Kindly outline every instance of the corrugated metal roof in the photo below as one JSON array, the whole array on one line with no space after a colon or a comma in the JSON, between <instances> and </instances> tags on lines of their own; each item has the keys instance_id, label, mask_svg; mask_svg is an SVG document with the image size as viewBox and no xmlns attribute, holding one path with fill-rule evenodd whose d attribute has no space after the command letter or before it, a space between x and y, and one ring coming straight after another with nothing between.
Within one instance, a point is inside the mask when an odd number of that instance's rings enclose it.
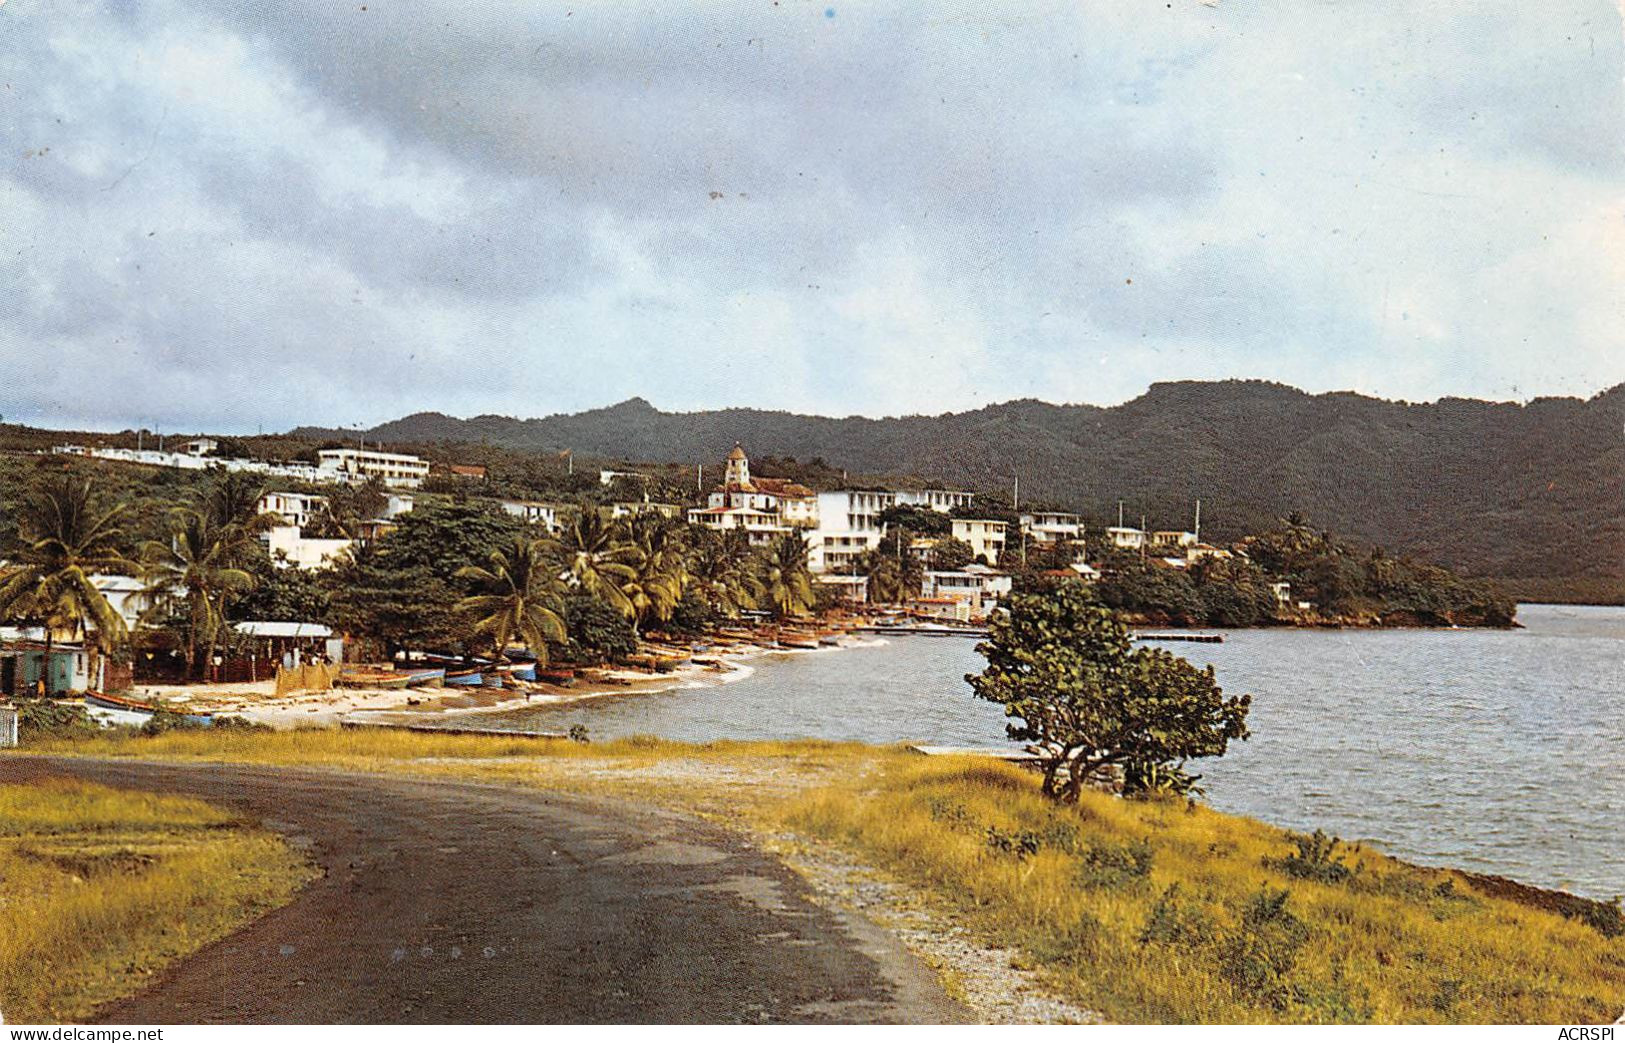
<instances>
[{"instance_id":1,"label":"corrugated metal roof","mask_svg":"<svg viewBox=\"0 0 1625 1043\"><path fill-rule=\"evenodd\" d=\"M317 638L326 638L334 636L332 630L327 626L311 623L268 621L243 621L235 624L234 629L246 635L258 637Z\"/></svg>"}]
</instances>

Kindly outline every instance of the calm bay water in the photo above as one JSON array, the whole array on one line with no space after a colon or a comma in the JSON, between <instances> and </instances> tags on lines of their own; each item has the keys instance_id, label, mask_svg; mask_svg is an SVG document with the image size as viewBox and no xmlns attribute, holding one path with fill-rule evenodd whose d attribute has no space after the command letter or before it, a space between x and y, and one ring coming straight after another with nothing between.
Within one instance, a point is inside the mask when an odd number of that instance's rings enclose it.
<instances>
[{"instance_id":1,"label":"calm bay water","mask_svg":"<svg viewBox=\"0 0 1625 1043\"><path fill-rule=\"evenodd\" d=\"M1295 829L1323 828L1346 838L1373 841L1399 857L1484 871L1604 898L1625 890L1625 609L1524 605L1519 631L1232 631L1222 645L1169 644L1198 665L1211 662L1227 692L1252 692L1251 738L1223 758L1195 763L1214 806ZM634 696L612 696L481 716L482 726L553 731L583 723L594 737L652 734L683 740L814 737L882 743L902 740L984 746L1005 742L1001 708L974 699L961 677L982 665L970 639L902 637L849 649L759 657L742 679Z\"/></svg>"}]
</instances>

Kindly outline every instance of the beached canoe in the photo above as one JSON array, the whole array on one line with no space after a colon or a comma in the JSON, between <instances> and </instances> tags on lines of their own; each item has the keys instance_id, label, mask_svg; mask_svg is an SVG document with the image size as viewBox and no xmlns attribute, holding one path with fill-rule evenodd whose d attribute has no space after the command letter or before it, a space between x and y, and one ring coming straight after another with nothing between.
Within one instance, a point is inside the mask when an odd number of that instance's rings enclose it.
<instances>
[{"instance_id":1,"label":"beached canoe","mask_svg":"<svg viewBox=\"0 0 1625 1043\"><path fill-rule=\"evenodd\" d=\"M191 723L204 726L213 725L213 715L208 713L183 713L168 707L110 694L87 692L84 699L85 707L89 715L107 724L143 725L161 711L174 713Z\"/></svg>"}]
</instances>

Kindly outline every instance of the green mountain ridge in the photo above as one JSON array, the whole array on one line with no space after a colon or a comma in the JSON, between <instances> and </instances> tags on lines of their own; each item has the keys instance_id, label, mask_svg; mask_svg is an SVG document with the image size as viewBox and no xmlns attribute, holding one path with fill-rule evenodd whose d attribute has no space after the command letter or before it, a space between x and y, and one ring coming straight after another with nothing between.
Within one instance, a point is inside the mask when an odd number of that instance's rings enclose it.
<instances>
[{"instance_id":1,"label":"green mountain ridge","mask_svg":"<svg viewBox=\"0 0 1625 1043\"><path fill-rule=\"evenodd\" d=\"M717 463L736 440L757 457L819 458L857 474L896 476L1008 492L1019 474L1023 501L1072 506L1099 520L1114 519L1119 498L1130 516L1161 528L1185 524L1197 496L1203 499L1203 533L1221 540L1259 529L1291 509L1356 540L1447 563L1470 573L1506 577L1625 579L1625 384L1590 398L1540 398L1524 404L1449 398L1422 404L1382 400L1350 392L1312 393L1264 381L1154 383L1142 396L1117 406L1058 405L1025 398L965 412L880 418L816 416L743 408L678 413L661 411L642 398L588 411L525 420L491 415L460 419L437 413L419 413L374 427L367 440L401 444L484 442L517 450L561 452L653 463ZM299 438L353 438L356 433L303 427L290 434Z\"/></svg>"}]
</instances>

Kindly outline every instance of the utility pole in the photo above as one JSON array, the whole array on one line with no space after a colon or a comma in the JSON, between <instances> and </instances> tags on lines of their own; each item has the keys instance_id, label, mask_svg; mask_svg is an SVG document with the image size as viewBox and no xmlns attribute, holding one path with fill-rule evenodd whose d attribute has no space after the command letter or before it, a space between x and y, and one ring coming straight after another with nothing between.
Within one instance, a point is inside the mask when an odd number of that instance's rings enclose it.
<instances>
[{"instance_id":1,"label":"utility pole","mask_svg":"<svg viewBox=\"0 0 1625 1043\"><path fill-rule=\"evenodd\" d=\"M1139 542L1142 561L1146 558L1146 542L1147 536L1145 528L1146 524L1146 517L1142 514L1140 521L1140 528L1141 534Z\"/></svg>"},{"instance_id":2,"label":"utility pole","mask_svg":"<svg viewBox=\"0 0 1625 1043\"><path fill-rule=\"evenodd\" d=\"M1019 474L1014 477L1012 509L1019 509Z\"/></svg>"},{"instance_id":3,"label":"utility pole","mask_svg":"<svg viewBox=\"0 0 1625 1043\"><path fill-rule=\"evenodd\" d=\"M703 494L704 489L703 482L703 463L697 463L696 468L696 488L698 492Z\"/></svg>"},{"instance_id":4,"label":"utility pole","mask_svg":"<svg viewBox=\"0 0 1625 1043\"><path fill-rule=\"evenodd\" d=\"M1119 511L1119 523L1118 528L1124 528L1124 501L1120 499L1118 503Z\"/></svg>"},{"instance_id":5,"label":"utility pole","mask_svg":"<svg viewBox=\"0 0 1625 1043\"><path fill-rule=\"evenodd\" d=\"M1195 504L1194 534L1198 543L1200 542L1200 513L1201 499L1197 498Z\"/></svg>"}]
</instances>

